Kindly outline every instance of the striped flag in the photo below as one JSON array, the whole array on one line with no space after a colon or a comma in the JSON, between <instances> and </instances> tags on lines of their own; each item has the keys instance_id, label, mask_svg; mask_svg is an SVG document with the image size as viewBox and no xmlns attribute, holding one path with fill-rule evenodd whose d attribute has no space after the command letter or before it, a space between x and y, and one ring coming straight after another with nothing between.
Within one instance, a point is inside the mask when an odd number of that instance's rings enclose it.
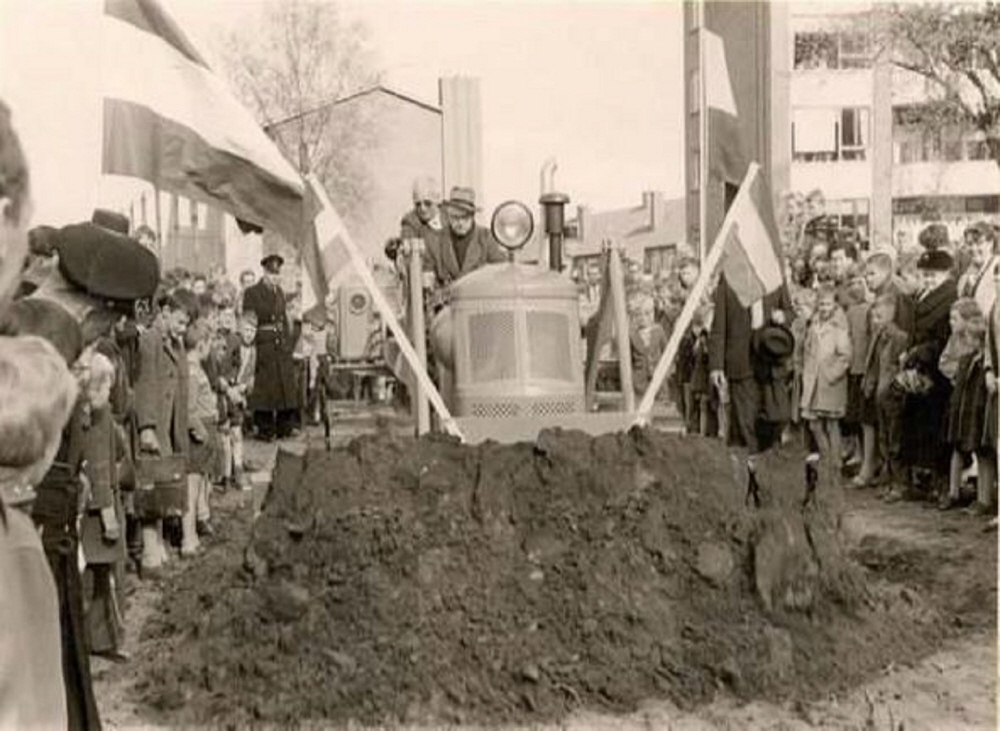
<instances>
[{"instance_id":1,"label":"striped flag","mask_svg":"<svg viewBox=\"0 0 1000 731\"><path fill-rule=\"evenodd\" d=\"M180 29L155 0L105 0L102 20L103 173L143 178L163 190L220 207L243 221L276 231L291 242L299 241L312 217L305 205L303 180L248 112L238 101Z\"/></svg>"},{"instance_id":2,"label":"striped flag","mask_svg":"<svg viewBox=\"0 0 1000 731\"><path fill-rule=\"evenodd\" d=\"M738 111L729 72L723 39L713 32L703 29L705 76L705 102L708 112L708 167L710 176L735 185L743 179L748 163L742 142Z\"/></svg>"},{"instance_id":3,"label":"striped flag","mask_svg":"<svg viewBox=\"0 0 1000 731\"><path fill-rule=\"evenodd\" d=\"M777 235L769 202L770 193L765 179L755 164L747 175L726 218L732 223L725 235L722 269L726 280L744 307L749 307L782 286L784 280Z\"/></svg>"},{"instance_id":4,"label":"striped flag","mask_svg":"<svg viewBox=\"0 0 1000 731\"><path fill-rule=\"evenodd\" d=\"M306 295L303 302L305 310L324 303L328 295L339 287L342 282L353 270L351 259L346 243L350 235L346 226L330 202L318 178L313 174L307 178L307 208L317 211L312 225L306 229L301 251L303 266L310 280L312 300Z\"/></svg>"}]
</instances>

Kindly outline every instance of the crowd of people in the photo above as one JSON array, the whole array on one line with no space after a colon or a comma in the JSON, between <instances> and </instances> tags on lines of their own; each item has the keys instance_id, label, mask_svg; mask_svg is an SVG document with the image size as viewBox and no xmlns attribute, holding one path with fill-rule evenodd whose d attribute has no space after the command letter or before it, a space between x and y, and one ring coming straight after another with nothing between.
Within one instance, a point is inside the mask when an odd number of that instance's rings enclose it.
<instances>
[{"instance_id":1,"label":"crowd of people","mask_svg":"<svg viewBox=\"0 0 1000 731\"><path fill-rule=\"evenodd\" d=\"M249 463L242 448L247 435L266 441L294 436L303 426L307 386L316 384L316 355L326 348L312 343L327 318L302 313L295 294L287 295L280 285L281 256L265 256L260 279L248 270L232 283L221 270L198 274L178 269L162 272L155 253L138 239L126 216L97 209L91 220L62 227L30 226L30 175L7 109L0 106L0 493L0 677L0 729L47 728L98 729L101 725L91 680L90 657L96 655L123 663L126 574L155 582L168 561L196 558L213 532L212 504L225 490L239 490L243 503L250 505Z\"/></svg>"},{"instance_id":2,"label":"crowd of people","mask_svg":"<svg viewBox=\"0 0 1000 731\"><path fill-rule=\"evenodd\" d=\"M807 448L806 483L816 484L821 463L852 488L876 488L884 500L930 500L943 511L965 506L970 513L989 517L994 527L997 504L997 352L994 325L998 227L985 221L968 226L961 241L950 241L945 225L930 222L919 236L920 249L900 251L884 248L862 251L853 232L818 225L807 228L800 243L786 259L787 289L764 300L768 316L739 306L716 274L685 331L667 388L690 433L725 437L759 452L776 439L801 438ZM635 390L643 393L699 273L698 260L682 254L671 269L656 276L632 274L626 277ZM733 385L749 380L757 393L744 400ZM779 427L771 437L762 436L762 425Z\"/></svg>"}]
</instances>

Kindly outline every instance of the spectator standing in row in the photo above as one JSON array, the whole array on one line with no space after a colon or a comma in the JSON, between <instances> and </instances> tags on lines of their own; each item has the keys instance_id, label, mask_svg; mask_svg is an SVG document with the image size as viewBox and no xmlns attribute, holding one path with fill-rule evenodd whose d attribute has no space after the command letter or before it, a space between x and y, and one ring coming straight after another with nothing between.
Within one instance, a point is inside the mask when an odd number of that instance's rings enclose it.
<instances>
[{"instance_id":1,"label":"spectator standing in row","mask_svg":"<svg viewBox=\"0 0 1000 731\"><path fill-rule=\"evenodd\" d=\"M253 411L258 437L266 441L287 438L294 432L299 404L292 351L297 335L293 330L302 323L291 323L288 318L286 296L280 285L280 274L284 259L280 255L272 254L262 258L261 265L264 271L261 281L244 291L242 309L244 313L253 312L257 319L256 352L256 370L253 390L249 398L249 408Z\"/></svg>"}]
</instances>

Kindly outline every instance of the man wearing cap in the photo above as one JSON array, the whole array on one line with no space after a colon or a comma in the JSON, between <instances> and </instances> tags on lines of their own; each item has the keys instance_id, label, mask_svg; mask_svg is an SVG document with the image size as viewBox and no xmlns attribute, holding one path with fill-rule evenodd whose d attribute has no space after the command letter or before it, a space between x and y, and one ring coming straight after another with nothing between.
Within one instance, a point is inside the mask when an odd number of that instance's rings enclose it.
<instances>
[{"instance_id":1,"label":"man wearing cap","mask_svg":"<svg viewBox=\"0 0 1000 731\"><path fill-rule=\"evenodd\" d=\"M288 319L286 309L286 296L280 285L280 271L284 260L279 254L270 254L262 259L263 274L261 280L244 291L241 312L253 311L259 320L256 338L257 357L253 390L247 403L252 412L258 436L265 441L291 436L295 428L298 406L295 365L291 354L297 337Z\"/></svg>"},{"instance_id":2,"label":"man wearing cap","mask_svg":"<svg viewBox=\"0 0 1000 731\"><path fill-rule=\"evenodd\" d=\"M77 360L84 348L111 332L111 328L136 299L152 296L159 281L159 265L154 255L129 237L89 222L62 227L56 234L55 248L58 264L31 295L14 303L6 314L2 329L9 334L37 334L51 341L70 364ZM66 429L54 463L38 486L33 513L60 598L60 619L63 647L63 674L70 728L100 728L92 687L83 610L82 588L77 563L78 541L77 524L81 486L81 403Z\"/></svg>"},{"instance_id":3,"label":"man wearing cap","mask_svg":"<svg viewBox=\"0 0 1000 731\"><path fill-rule=\"evenodd\" d=\"M974 298L984 314L988 315L993 306L996 292L993 272L996 261L994 232L992 226L985 222L979 222L966 231L967 246L969 258L968 266L957 282L958 296Z\"/></svg>"},{"instance_id":4,"label":"man wearing cap","mask_svg":"<svg viewBox=\"0 0 1000 731\"><path fill-rule=\"evenodd\" d=\"M958 296L956 281L952 275L954 260L948 252L938 249L929 249L918 258L917 265L923 287L913 297L913 317L910 333L910 346L900 359L903 371L914 371L930 379L931 387L926 393L908 393L903 398L902 423L908 425L901 435L900 460L904 465L921 473L935 482L947 474L950 452L943 435L951 386L949 381L941 372L938 365L941 354L950 336L950 310ZM918 497L931 486L924 479L923 491L912 491L918 486L911 481L910 490L896 489L891 498Z\"/></svg>"},{"instance_id":5,"label":"man wearing cap","mask_svg":"<svg viewBox=\"0 0 1000 731\"><path fill-rule=\"evenodd\" d=\"M439 238L436 244L427 243L428 263L435 274L438 286L445 287L460 277L486 264L508 262L508 256L487 228L476 225L475 213L480 210L476 204L475 190L467 187L456 186L452 189L450 197L442 205L447 215L450 236Z\"/></svg>"}]
</instances>

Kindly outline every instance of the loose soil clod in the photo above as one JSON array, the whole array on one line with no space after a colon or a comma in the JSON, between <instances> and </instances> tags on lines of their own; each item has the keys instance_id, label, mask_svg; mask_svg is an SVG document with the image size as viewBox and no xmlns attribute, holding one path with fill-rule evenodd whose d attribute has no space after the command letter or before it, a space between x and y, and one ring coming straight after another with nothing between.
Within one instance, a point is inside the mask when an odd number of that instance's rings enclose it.
<instances>
[{"instance_id":1,"label":"loose soil clod","mask_svg":"<svg viewBox=\"0 0 1000 731\"><path fill-rule=\"evenodd\" d=\"M627 712L647 698L664 697L685 708L710 700L720 687L742 697L799 698L851 685L884 666L886 658L918 657L940 632L937 613L868 582L866 570L849 560L838 541L835 516L824 500L803 512L802 455L779 451L758 462L765 504L759 509L745 507L745 474L718 441L640 431L594 438L575 432L545 431L536 444L463 446L445 438L397 439L387 434L359 438L343 449L279 455L273 489L248 549L234 548L232 562L208 561L177 576L164 593L163 612L148 630L157 636L186 639L169 642L143 682L146 702L174 709L174 722L329 721L491 723L554 719L580 707Z\"/></svg>"}]
</instances>

